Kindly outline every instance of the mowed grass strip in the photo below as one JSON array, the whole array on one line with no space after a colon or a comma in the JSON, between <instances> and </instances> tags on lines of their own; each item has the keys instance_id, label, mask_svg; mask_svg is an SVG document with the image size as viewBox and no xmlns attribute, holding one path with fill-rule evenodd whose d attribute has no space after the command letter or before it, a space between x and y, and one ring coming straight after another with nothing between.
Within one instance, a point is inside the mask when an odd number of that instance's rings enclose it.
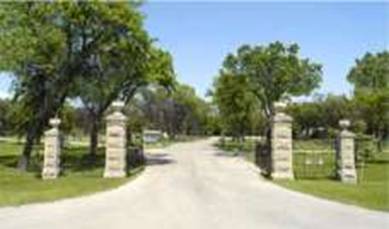
<instances>
[{"instance_id":1,"label":"mowed grass strip","mask_svg":"<svg viewBox=\"0 0 389 229\"><path fill-rule=\"evenodd\" d=\"M91 166L85 155L88 150L84 147L71 147L63 151L63 173L58 179L43 181L40 177L40 170L41 156L34 155L33 164L28 172L21 172L15 169L17 161L22 145L16 143L0 142L0 206L19 205L30 203L52 201L60 199L86 195L101 191L112 189L121 185L127 182L133 178L143 169L142 167L134 168L129 171L129 176L125 178L111 179L102 179L104 160L104 156L102 151L99 152L95 164Z\"/></svg>"},{"instance_id":2,"label":"mowed grass strip","mask_svg":"<svg viewBox=\"0 0 389 229\"><path fill-rule=\"evenodd\" d=\"M330 164L335 162L335 158L332 141L310 140L297 140L294 144L294 151L296 154L293 161L295 170L296 179L292 181L282 180L273 180L273 182L286 188L319 197L359 206L366 208L383 211L389 211L389 145L386 143L383 152L375 154L373 158L368 160L363 167L358 167L358 184L346 184L339 181L328 175L334 174L335 170L332 174L330 170L336 166ZM243 145L232 141L226 141L224 145L216 144L216 146L225 151L227 155L234 155L233 152L237 152L244 153L245 158L254 163L254 141L247 140ZM311 153L320 152L324 161L324 167L311 169L309 173L313 173L314 177L309 179L301 175L307 173L301 165L305 163L305 159L299 151L305 151L311 151Z\"/></svg>"},{"instance_id":3,"label":"mowed grass strip","mask_svg":"<svg viewBox=\"0 0 389 229\"><path fill-rule=\"evenodd\" d=\"M368 160L364 166L358 168L358 184L346 184L332 178L312 179L297 179L293 181L273 181L276 183L284 187L297 191L332 200L334 200L349 204L357 205L363 207L376 210L385 211L389 211L389 152L383 152L375 155L373 159Z\"/></svg>"}]
</instances>

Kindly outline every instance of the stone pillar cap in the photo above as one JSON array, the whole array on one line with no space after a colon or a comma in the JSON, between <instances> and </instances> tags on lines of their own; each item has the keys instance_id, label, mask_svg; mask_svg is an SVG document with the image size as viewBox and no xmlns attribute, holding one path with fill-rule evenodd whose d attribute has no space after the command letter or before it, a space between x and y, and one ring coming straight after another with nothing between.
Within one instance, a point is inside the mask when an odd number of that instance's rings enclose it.
<instances>
[{"instance_id":1,"label":"stone pillar cap","mask_svg":"<svg viewBox=\"0 0 389 229\"><path fill-rule=\"evenodd\" d=\"M274 103L274 107L276 112L281 112L286 108L287 104L285 102L279 101Z\"/></svg>"},{"instance_id":2,"label":"stone pillar cap","mask_svg":"<svg viewBox=\"0 0 389 229\"><path fill-rule=\"evenodd\" d=\"M118 101L114 101L112 104L112 108L116 111L120 111L124 106L124 102L122 101L116 100Z\"/></svg>"},{"instance_id":3,"label":"stone pillar cap","mask_svg":"<svg viewBox=\"0 0 389 229\"><path fill-rule=\"evenodd\" d=\"M49 124L53 127L58 127L60 125L61 121L59 118L53 118L49 120Z\"/></svg>"},{"instance_id":4,"label":"stone pillar cap","mask_svg":"<svg viewBox=\"0 0 389 229\"><path fill-rule=\"evenodd\" d=\"M346 129L349 128L351 123L350 124L350 120L346 119L343 119L339 121L339 124L342 129Z\"/></svg>"}]
</instances>

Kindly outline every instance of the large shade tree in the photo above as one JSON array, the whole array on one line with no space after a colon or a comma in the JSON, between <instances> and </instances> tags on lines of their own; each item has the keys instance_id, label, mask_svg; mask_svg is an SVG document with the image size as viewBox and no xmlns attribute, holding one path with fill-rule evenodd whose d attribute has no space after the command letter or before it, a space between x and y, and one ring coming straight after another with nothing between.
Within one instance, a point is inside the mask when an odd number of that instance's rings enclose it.
<instances>
[{"instance_id":1,"label":"large shade tree","mask_svg":"<svg viewBox=\"0 0 389 229\"><path fill-rule=\"evenodd\" d=\"M347 77L348 81L354 85L354 96L356 105L357 105L359 116L363 119L367 126L367 132L375 136L380 142L388 135L389 129L389 82L389 51L384 51L376 54L366 53L361 59L357 59L355 66L352 67Z\"/></svg>"},{"instance_id":2,"label":"large shade tree","mask_svg":"<svg viewBox=\"0 0 389 229\"><path fill-rule=\"evenodd\" d=\"M114 100L119 99L128 104L140 87L145 87L150 83L162 85L169 88L174 84L174 72L171 63L171 59L169 54L161 50L154 49L150 50L146 49L142 51L141 50L132 56L129 52L126 58L116 60L119 66L114 67L101 64L101 68L95 72L96 76L79 85L80 97L88 113L90 127L89 131L90 137L90 148L89 153L92 158L96 155L98 140L98 132L105 112ZM115 59L113 56L109 61L112 63Z\"/></svg>"},{"instance_id":3,"label":"large shade tree","mask_svg":"<svg viewBox=\"0 0 389 229\"><path fill-rule=\"evenodd\" d=\"M14 78L15 95L14 100L16 104L14 116L17 120L19 133L25 133L26 141L19 163L19 168L23 170L27 169L28 164L34 142L38 141L50 117L54 116L69 94L70 89L77 70L81 67L78 63L78 58L83 51L76 36L71 18L72 12L75 8L72 3L62 5L55 3L1 3L0 8L0 29L1 33L0 40L0 70L9 72Z\"/></svg>"},{"instance_id":4,"label":"large shade tree","mask_svg":"<svg viewBox=\"0 0 389 229\"><path fill-rule=\"evenodd\" d=\"M171 58L168 52L153 47L151 39L143 28L143 18L141 14L128 4L103 4L98 9L92 4L85 4L82 9L82 14L85 18L82 29L85 37L87 41L96 34L100 34L100 38L96 42L95 48L89 51L85 57L88 61L88 65L82 77L78 82L78 89L77 94L88 112L89 116L90 130L90 147L89 154L94 158L96 154L98 141L98 131L101 124L104 113L113 101L113 100L120 99L127 103L136 94L137 89L150 83L158 83L170 88L174 81L174 73Z\"/></svg>"},{"instance_id":5,"label":"large shade tree","mask_svg":"<svg viewBox=\"0 0 389 229\"><path fill-rule=\"evenodd\" d=\"M249 83L249 87L259 100L266 117L270 117L274 112L273 103L282 99L288 96L294 96L307 95L314 89L319 86L321 79L321 65L312 62L308 59L299 57L299 46L296 44L286 45L280 42L275 42L265 46L255 46L243 45L239 47L236 54L229 54L224 61L222 71L223 73L237 76L248 77Z\"/></svg>"},{"instance_id":6,"label":"large shade tree","mask_svg":"<svg viewBox=\"0 0 389 229\"><path fill-rule=\"evenodd\" d=\"M225 59L223 63L222 74L232 75L236 77L247 77L249 82L248 84L249 88L258 100L265 116L268 120L274 113L273 103L290 96L294 96L307 95L314 89L318 87L321 80L321 65L313 62L309 59L300 57L299 52L299 46L296 44L287 45L277 41L268 45L261 45L257 46L243 45L239 48L235 54L229 54ZM271 129L267 128L266 135L269 139Z\"/></svg>"},{"instance_id":7,"label":"large shade tree","mask_svg":"<svg viewBox=\"0 0 389 229\"><path fill-rule=\"evenodd\" d=\"M18 120L20 133L25 133L26 143L21 157L19 161L19 168L25 170L28 166L33 144L38 141L50 118L57 114L63 105L67 98L81 97L85 104L93 104L92 108L98 114L108 106L111 101L119 97L128 100L134 92L135 88L147 82L145 79L151 71L156 78L161 77L161 70L155 70L160 65L166 65L169 60L166 53L152 48L151 40L143 28L142 16L137 9L138 4L131 2L95 2L73 1L71 2L39 2L5 3L0 5L0 70L10 72L14 77L15 99L18 108L15 116ZM168 66L163 72L171 70ZM163 82L169 84L169 80Z\"/></svg>"}]
</instances>

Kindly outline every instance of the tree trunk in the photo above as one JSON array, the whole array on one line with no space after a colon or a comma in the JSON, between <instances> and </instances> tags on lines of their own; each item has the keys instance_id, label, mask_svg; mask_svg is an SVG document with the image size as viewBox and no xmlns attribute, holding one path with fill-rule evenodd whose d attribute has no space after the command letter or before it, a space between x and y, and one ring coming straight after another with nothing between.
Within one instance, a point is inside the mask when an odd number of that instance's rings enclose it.
<instances>
[{"instance_id":1,"label":"tree trunk","mask_svg":"<svg viewBox=\"0 0 389 229\"><path fill-rule=\"evenodd\" d=\"M272 123L271 118L268 117L268 121L265 128L265 142L267 150L267 152L271 152L272 136Z\"/></svg>"},{"instance_id":2,"label":"tree trunk","mask_svg":"<svg viewBox=\"0 0 389 229\"><path fill-rule=\"evenodd\" d=\"M91 159L95 159L97 154L98 144L98 138L99 124L100 122L98 117L96 116L98 115L93 115L91 119L90 138L89 155Z\"/></svg>"},{"instance_id":3,"label":"tree trunk","mask_svg":"<svg viewBox=\"0 0 389 229\"><path fill-rule=\"evenodd\" d=\"M22 154L19 159L18 163L17 168L22 171L27 171L30 161L32 149L33 149L33 145L37 136L36 137L37 133L36 128L32 127L28 130L26 137L26 141L24 145Z\"/></svg>"}]
</instances>

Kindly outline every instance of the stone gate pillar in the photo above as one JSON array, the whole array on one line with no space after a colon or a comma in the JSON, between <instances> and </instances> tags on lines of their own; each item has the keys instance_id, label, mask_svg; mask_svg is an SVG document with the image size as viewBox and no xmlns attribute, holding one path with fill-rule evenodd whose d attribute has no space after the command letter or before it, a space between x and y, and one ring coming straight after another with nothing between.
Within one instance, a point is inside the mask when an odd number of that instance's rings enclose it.
<instances>
[{"instance_id":1,"label":"stone gate pillar","mask_svg":"<svg viewBox=\"0 0 389 229\"><path fill-rule=\"evenodd\" d=\"M112 106L115 111L106 118L107 123L106 134L106 151L105 166L104 177L109 178L122 177L126 177L126 155L127 151L126 134L126 122L127 118L125 116L121 111L124 105L122 102L117 101L112 104Z\"/></svg>"},{"instance_id":2,"label":"stone gate pillar","mask_svg":"<svg viewBox=\"0 0 389 229\"><path fill-rule=\"evenodd\" d=\"M346 129L350 126L350 120L339 120L339 124L342 129L338 136L337 143L337 151L336 149L337 154L336 159L337 157L337 175L339 179L343 182L350 183L357 183L357 174L355 165L354 144L354 139L355 135L351 132Z\"/></svg>"},{"instance_id":3,"label":"stone gate pillar","mask_svg":"<svg viewBox=\"0 0 389 229\"><path fill-rule=\"evenodd\" d=\"M60 123L60 119L55 118L50 120L49 122L52 127L51 129L45 132L44 141L44 160L42 173L42 177L44 180L49 179L56 179L60 172L60 153L61 149L60 142L60 132L58 127Z\"/></svg>"},{"instance_id":4,"label":"stone gate pillar","mask_svg":"<svg viewBox=\"0 0 389 229\"><path fill-rule=\"evenodd\" d=\"M284 113L285 103L277 102L275 105L275 115L272 120L271 159L271 177L275 179L294 179L293 171L292 156L292 118Z\"/></svg>"}]
</instances>

